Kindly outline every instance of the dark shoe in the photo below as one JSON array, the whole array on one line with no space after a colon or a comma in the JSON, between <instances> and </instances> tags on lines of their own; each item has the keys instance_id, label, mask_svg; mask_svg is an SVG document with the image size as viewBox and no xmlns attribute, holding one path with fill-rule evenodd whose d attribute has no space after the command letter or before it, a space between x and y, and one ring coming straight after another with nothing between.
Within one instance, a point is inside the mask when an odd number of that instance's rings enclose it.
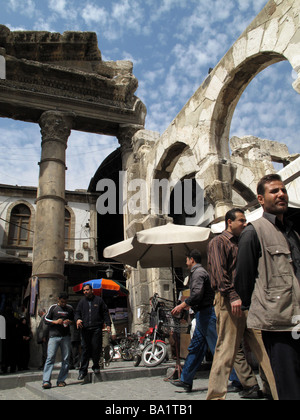
<instances>
[{"instance_id":1,"label":"dark shoe","mask_svg":"<svg viewBox=\"0 0 300 420\"><path fill-rule=\"evenodd\" d=\"M239 393L243 391L243 388L239 383L233 382L228 386L227 393Z\"/></svg>"},{"instance_id":2,"label":"dark shoe","mask_svg":"<svg viewBox=\"0 0 300 420\"><path fill-rule=\"evenodd\" d=\"M192 385L185 383L180 380L173 380L175 381L171 381L171 384L177 387L182 388L187 392L192 392Z\"/></svg>"},{"instance_id":3,"label":"dark shoe","mask_svg":"<svg viewBox=\"0 0 300 420\"><path fill-rule=\"evenodd\" d=\"M93 369L93 371L95 375L99 375L100 373L100 369L96 368L98 369Z\"/></svg>"},{"instance_id":4,"label":"dark shoe","mask_svg":"<svg viewBox=\"0 0 300 420\"><path fill-rule=\"evenodd\" d=\"M263 398L267 400L272 401L274 400L272 395L270 394L263 393Z\"/></svg>"},{"instance_id":5,"label":"dark shoe","mask_svg":"<svg viewBox=\"0 0 300 420\"><path fill-rule=\"evenodd\" d=\"M263 394L258 385L255 386L250 388L247 388L245 389L239 393L239 396L244 399L261 399L263 398Z\"/></svg>"},{"instance_id":6,"label":"dark shoe","mask_svg":"<svg viewBox=\"0 0 300 420\"><path fill-rule=\"evenodd\" d=\"M87 375L87 373L79 373L78 380L83 380Z\"/></svg>"},{"instance_id":7,"label":"dark shoe","mask_svg":"<svg viewBox=\"0 0 300 420\"><path fill-rule=\"evenodd\" d=\"M44 390L45 389L50 389L52 386L50 382L44 382L42 386Z\"/></svg>"},{"instance_id":8,"label":"dark shoe","mask_svg":"<svg viewBox=\"0 0 300 420\"><path fill-rule=\"evenodd\" d=\"M65 387L67 385L66 382L62 381L63 382L58 382L57 385L57 387Z\"/></svg>"}]
</instances>

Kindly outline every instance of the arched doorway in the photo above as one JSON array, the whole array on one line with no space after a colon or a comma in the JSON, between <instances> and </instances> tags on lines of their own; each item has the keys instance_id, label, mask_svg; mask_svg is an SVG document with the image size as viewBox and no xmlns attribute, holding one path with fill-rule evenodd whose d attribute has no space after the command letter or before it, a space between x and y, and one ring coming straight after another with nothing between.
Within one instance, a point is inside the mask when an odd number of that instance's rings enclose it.
<instances>
[{"instance_id":1,"label":"arched doorway","mask_svg":"<svg viewBox=\"0 0 300 420\"><path fill-rule=\"evenodd\" d=\"M229 137L233 115L240 99L243 93L252 80L262 71L271 65L286 60L286 59L283 55L273 52L268 52L249 57L240 65L232 71L227 81L221 90L215 105L212 120L211 128L212 134L211 138L212 146L217 154L223 159L230 159L229 142Z\"/></svg>"},{"instance_id":2,"label":"arched doorway","mask_svg":"<svg viewBox=\"0 0 300 420\"><path fill-rule=\"evenodd\" d=\"M101 214L97 213L97 245L98 257L100 261L105 261L103 254L103 249L113 244L124 240L124 225L123 214L119 213L119 206L112 215L111 213ZM121 150L119 147L105 159L99 167L91 181L88 190L90 192L97 192L97 185L100 180L106 179L112 181L115 187L116 202L118 202L119 193L122 186L120 183L120 173L122 170L122 157ZM117 280L124 280L123 274L123 270L115 270L114 277Z\"/></svg>"}]
</instances>

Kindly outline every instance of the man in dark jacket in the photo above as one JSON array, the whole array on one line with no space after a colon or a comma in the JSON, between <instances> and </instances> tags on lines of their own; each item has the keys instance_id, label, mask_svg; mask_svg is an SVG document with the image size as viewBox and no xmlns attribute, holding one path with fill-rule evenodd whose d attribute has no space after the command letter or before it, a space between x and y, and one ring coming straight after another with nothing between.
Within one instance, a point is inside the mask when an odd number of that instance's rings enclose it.
<instances>
[{"instance_id":1,"label":"man in dark jacket","mask_svg":"<svg viewBox=\"0 0 300 420\"><path fill-rule=\"evenodd\" d=\"M190 291L190 297L172 310L172 315L177 315L186 309L192 308L195 313L196 321L196 328L189 348L189 352L180 379L171 383L174 385L183 388L188 392L192 392L193 379L205 356L208 346L214 354L215 345L217 340L216 322L216 318L213 305L214 299L214 293L211 287L208 272L201 266L201 255L199 251L193 249L187 257L187 266L191 272L189 281Z\"/></svg>"},{"instance_id":2,"label":"man in dark jacket","mask_svg":"<svg viewBox=\"0 0 300 420\"><path fill-rule=\"evenodd\" d=\"M95 296L91 285L88 284L83 286L83 292L85 296L78 304L75 315L75 319L77 328L82 330L82 350L81 365L78 378L80 380L84 379L88 372L89 359L92 358L93 362L92 368L95 374L100 374L100 368L99 363L102 350L102 333L103 325L106 325L108 332L110 332L111 321L110 320L108 309L102 298Z\"/></svg>"}]
</instances>

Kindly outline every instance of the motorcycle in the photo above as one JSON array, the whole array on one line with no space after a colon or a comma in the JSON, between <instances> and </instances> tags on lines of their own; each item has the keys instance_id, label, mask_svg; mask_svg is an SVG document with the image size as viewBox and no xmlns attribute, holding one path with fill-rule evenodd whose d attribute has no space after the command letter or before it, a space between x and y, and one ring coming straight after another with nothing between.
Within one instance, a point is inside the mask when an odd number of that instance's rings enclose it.
<instances>
[{"instance_id":1,"label":"motorcycle","mask_svg":"<svg viewBox=\"0 0 300 420\"><path fill-rule=\"evenodd\" d=\"M156 325L153 332L153 339L151 343L146 344L142 352L142 360L145 366L151 367L155 367L162 363L167 357L167 345L165 341L160 339L159 338L158 330L158 326Z\"/></svg>"},{"instance_id":2,"label":"motorcycle","mask_svg":"<svg viewBox=\"0 0 300 420\"><path fill-rule=\"evenodd\" d=\"M164 304L160 303L157 295L156 294L152 300L152 310L150 317L155 323L155 327L150 327L143 337L140 333L137 333L136 345L132 347L131 351L134 357L134 366L139 366L140 362L143 361L144 365L148 367L155 367L162 363L163 361L168 360L168 349L165 340L167 335L163 328L164 323L166 322L167 312Z\"/></svg>"},{"instance_id":3,"label":"motorcycle","mask_svg":"<svg viewBox=\"0 0 300 420\"><path fill-rule=\"evenodd\" d=\"M110 346L110 358L109 363L113 360L124 359L122 360L128 361L132 361L134 357L134 356L131 351L131 349L133 345L134 339L132 336L128 335L125 337L121 337L113 342Z\"/></svg>"},{"instance_id":4,"label":"motorcycle","mask_svg":"<svg viewBox=\"0 0 300 420\"><path fill-rule=\"evenodd\" d=\"M132 346L131 351L133 355L134 361L134 366L137 367L140 365L142 359L142 355L143 351L148 344L151 343L151 338L153 335L153 328L149 328L149 330L142 336L140 332L138 330L136 337L137 337L134 345Z\"/></svg>"}]
</instances>

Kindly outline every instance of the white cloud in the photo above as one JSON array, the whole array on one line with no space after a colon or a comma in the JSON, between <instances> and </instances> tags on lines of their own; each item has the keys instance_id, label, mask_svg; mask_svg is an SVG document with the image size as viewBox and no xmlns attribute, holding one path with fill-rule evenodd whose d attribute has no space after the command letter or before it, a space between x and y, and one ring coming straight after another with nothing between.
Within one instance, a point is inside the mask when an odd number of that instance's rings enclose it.
<instances>
[{"instance_id":1,"label":"white cloud","mask_svg":"<svg viewBox=\"0 0 300 420\"><path fill-rule=\"evenodd\" d=\"M66 173L66 188L69 190L80 189L87 189L91 179L105 158L115 150L119 146L117 138L75 131L72 131L68 141L68 147L66 153L66 160L68 169Z\"/></svg>"},{"instance_id":2,"label":"white cloud","mask_svg":"<svg viewBox=\"0 0 300 420\"><path fill-rule=\"evenodd\" d=\"M122 0L117 2L111 2L109 7L100 7L92 3L88 3L82 10L81 15L86 24L92 27L96 24L101 25L101 36L103 36L110 41L114 41L123 37L126 30L127 31L132 31L137 34L146 33L148 30L144 20L144 10L137 1L127 0Z\"/></svg>"},{"instance_id":3,"label":"white cloud","mask_svg":"<svg viewBox=\"0 0 300 420\"><path fill-rule=\"evenodd\" d=\"M250 4L249 1L241 0L237 0L238 4L239 11L240 10L244 12L249 9Z\"/></svg>"},{"instance_id":4,"label":"white cloud","mask_svg":"<svg viewBox=\"0 0 300 420\"><path fill-rule=\"evenodd\" d=\"M41 141L39 133L39 125L19 122L11 122L11 120L5 119L0 119L0 140L6 140L0 142L0 175L1 183L33 186L37 185L38 176L39 170L38 163L40 160L40 145Z\"/></svg>"},{"instance_id":5,"label":"white cloud","mask_svg":"<svg viewBox=\"0 0 300 420\"><path fill-rule=\"evenodd\" d=\"M251 3L253 3L253 7L255 12L257 13L261 11L266 5L268 2L268 0L251 0Z\"/></svg>"},{"instance_id":6,"label":"white cloud","mask_svg":"<svg viewBox=\"0 0 300 420\"><path fill-rule=\"evenodd\" d=\"M295 153L299 151L298 120L298 116L300 104L300 97L291 87L290 65L286 62L282 62L271 66L258 75L250 84L242 96L237 106L232 120L231 135L237 135L239 136L250 135L286 143L291 153Z\"/></svg>"},{"instance_id":7,"label":"white cloud","mask_svg":"<svg viewBox=\"0 0 300 420\"><path fill-rule=\"evenodd\" d=\"M146 2L151 8L151 14L149 15L149 19L151 22L155 22L160 20L163 16L163 15L167 15L169 13L174 9L178 8L185 9L188 4L196 3L195 2L195 0L156 0L156 4L155 5L155 0L146 0Z\"/></svg>"},{"instance_id":8,"label":"white cloud","mask_svg":"<svg viewBox=\"0 0 300 420\"><path fill-rule=\"evenodd\" d=\"M49 9L54 11L60 14L65 14L66 10L67 1L65 0L49 0L49 4L48 5Z\"/></svg>"},{"instance_id":9,"label":"white cloud","mask_svg":"<svg viewBox=\"0 0 300 420\"><path fill-rule=\"evenodd\" d=\"M105 8L99 7L94 5L94 4L89 3L83 8L82 13L82 17L87 25L90 25L94 23L98 23L105 24L108 18L108 13Z\"/></svg>"},{"instance_id":10,"label":"white cloud","mask_svg":"<svg viewBox=\"0 0 300 420\"><path fill-rule=\"evenodd\" d=\"M291 76L292 80L296 80L298 77L298 73L293 69L291 73Z\"/></svg>"},{"instance_id":11,"label":"white cloud","mask_svg":"<svg viewBox=\"0 0 300 420\"><path fill-rule=\"evenodd\" d=\"M143 18L143 10L136 2L127 0L122 0L117 3L114 3L112 7L112 13L111 17L121 26L129 28L134 30L137 32L141 32L141 26Z\"/></svg>"},{"instance_id":12,"label":"white cloud","mask_svg":"<svg viewBox=\"0 0 300 420\"><path fill-rule=\"evenodd\" d=\"M9 8L10 9L14 12L17 12L29 17L35 16L36 10L35 4L34 0L9 0L6 3Z\"/></svg>"},{"instance_id":13,"label":"white cloud","mask_svg":"<svg viewBox=\"0 0 300 420\"><path fill-rule=\"evenodd\" d=\"M77 10L72 6L73 2L66 0L49 0L48 8L53 12L55 12L60 18L64 19L73 20L77 18Z\"/></svg>"}]
</instances>

